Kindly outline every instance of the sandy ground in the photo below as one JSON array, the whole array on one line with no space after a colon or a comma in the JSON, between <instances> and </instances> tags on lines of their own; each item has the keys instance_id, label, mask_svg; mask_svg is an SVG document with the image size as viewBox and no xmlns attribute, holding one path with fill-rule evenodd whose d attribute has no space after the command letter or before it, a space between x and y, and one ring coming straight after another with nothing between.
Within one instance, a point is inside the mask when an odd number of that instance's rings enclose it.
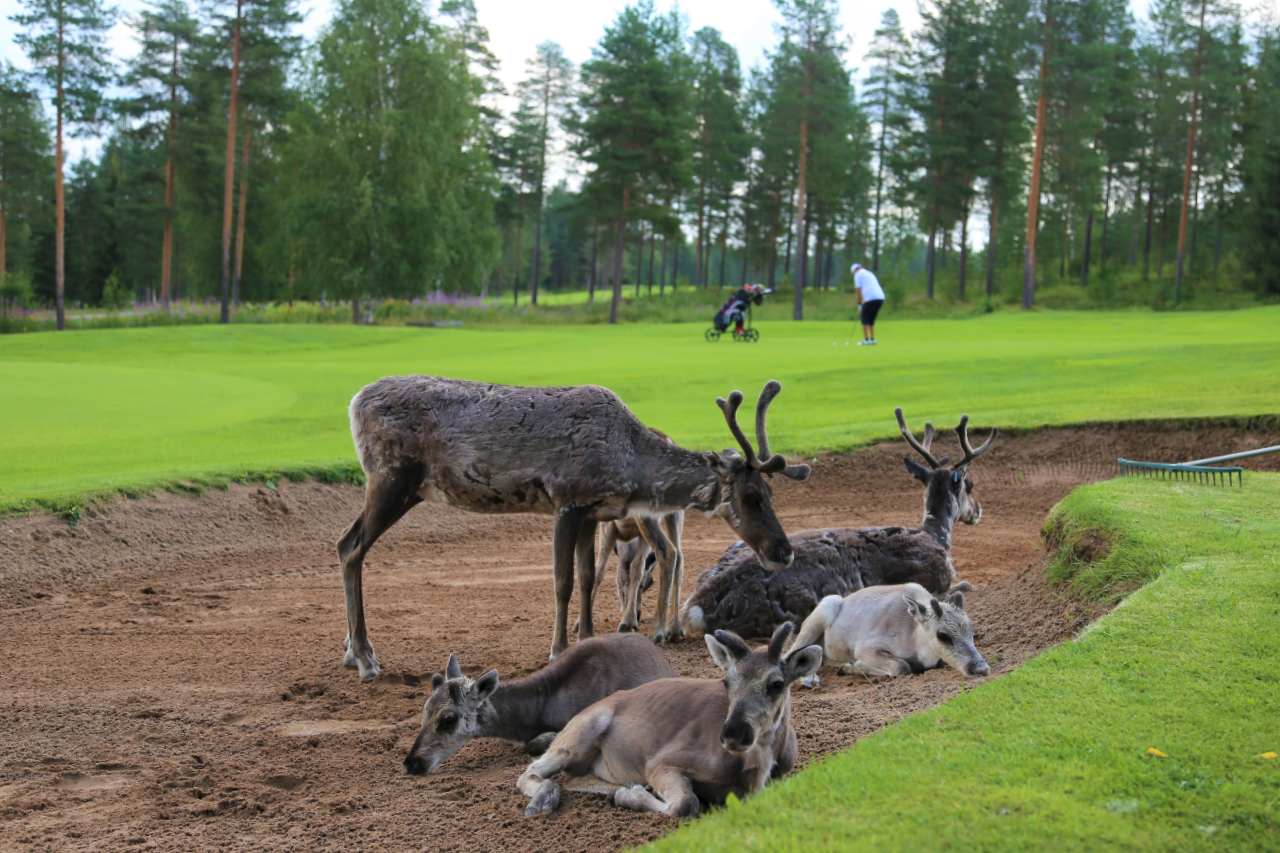
<instances>
[{"instance_id":1,"label":"sandy ground","mask_svg":"<svg viewBox=\"0 0 1280 853\"><path fill-rule=\"evenodd\" d=\"M370 685L339 665L345 621L333 542L360 509L361 488L282 483L274 490L253 485L193 498L165 494L99 509L72 528L50 516L0 519L0 620L6 664L0 676L0 850L304 850L565 851L617 849L659 836L673 825L666 819L612 809L599 797L569 793L555 816L525 821L515 782L528 757L499 742L473 741L432 777L417 779L399 773L430 678L454 651L472 676L494 666L510 679L544 664L551 634L550 518L538 516L482 517L435 506L416 509L375 546L366 565L365 588L371 635L386 672ZM1039 531L1046 512L1076 484L1114 476L1117 455L1166 462L1279 443L1280 436L1224 430L1170 432L1141 426L1057 430L1002 439L970 472L985 511L981 525L958 529L954 551L959 576L978 587L968 600L982 650L998 677L1052 644L1070 637L1094 614L1044 589ZM906 446L898 442L819 461L808 483L778 482L774 502L787 529L919 523L923 489L901 467ZM904 715L935 705L958 693L963 681L950 669L874 684L825 669L820 690L795 689L795 716L803 762L836 750ZM734 539L726 526L697 516L686 521L686 587ZM696 636L666 650L684 675L715 677L716 669ZM616 621L616 601L608 592L597 605L597 626ZM1280 459L1272 455L1250 467L1277 470Z\"/></svg>"}]
</instances>

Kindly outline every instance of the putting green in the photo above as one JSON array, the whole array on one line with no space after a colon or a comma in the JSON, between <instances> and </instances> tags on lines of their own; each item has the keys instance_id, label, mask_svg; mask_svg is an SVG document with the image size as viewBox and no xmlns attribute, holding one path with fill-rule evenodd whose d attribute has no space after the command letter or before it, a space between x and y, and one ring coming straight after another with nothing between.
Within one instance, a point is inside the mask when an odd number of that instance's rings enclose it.
<instances>
[{"instance_id":1,"label":"putting green","mask_svg":"<svg viewBox=\"0 0 1280 853\"><path fill-rule=\"evenodd\" d=\"M1083 421L1240 415L1280 412L1280 306L1232 313L1002 313L966 321L906 321L883 323L878 347L849 346L850 323L761 323L759 344L707 343L695 324L421 329L331 326L200 326L17 335L0 338L0 511L33 500L48 504L113 489L138 489L191 477L347 463L354 459L344 410L359 387L386 374L419 372L514 384L601 384L616 390L643 420L693 447L720 448L733 444L713 400L737 387L753 398L767 378L781 379L785 388L769 417L774 449L796 452L841 449L897 434L891 410L901 404L914 425L928 418L948 426L964 411L979 425L1029 426Z\"/></svg>"}]
</instances>

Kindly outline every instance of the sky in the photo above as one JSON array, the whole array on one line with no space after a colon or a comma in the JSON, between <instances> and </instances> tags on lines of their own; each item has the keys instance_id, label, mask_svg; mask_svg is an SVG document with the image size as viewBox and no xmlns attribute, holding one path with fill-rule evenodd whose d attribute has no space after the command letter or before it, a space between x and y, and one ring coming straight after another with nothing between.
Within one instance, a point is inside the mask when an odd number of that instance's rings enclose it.
<instances>
[{"instance_id":1,"label":"sky","mask_svg":"<svg viewBox=\"0 0 1280 853\"><path fill-rule=\"evenodd\" d=\"M475 0L480 23L489 29L492 49L501 62L500 76L510 90L524 74L524 62L542 41L553 40L561 45L570 59L579 64L590 57L592 47L626 4L623 0L558 0L536 3L525 0ZM659 9L679 8L687 18L691 32L708 25L720 29L728 42L738 48L744 71L763 63L766 51L777 41L776 26L781 20L771 0L685 0L679 3L655 0ZM839 22L849 45L847 60L856 81L865 76L866 64L863 58L885 9L896 8L908 33L920 24L917 0L845 0L839 3ZM109 34L109 42L117 59L133 55L138 50L128 20L146 6L143 0L115 0L122 19ZM21 10L19 0L0 0L0 57L26 69L30 65L11 37L17 28L8 18ZM330 16L334 0L300 0L300 8L306 15L301 34L310 39L316 35ZM69 140L68 155L71 161L96 152L100 142L92 139ZM1148 0L1131 0L1136 15L1145 16Z\"/></svg>"}]
</instances>

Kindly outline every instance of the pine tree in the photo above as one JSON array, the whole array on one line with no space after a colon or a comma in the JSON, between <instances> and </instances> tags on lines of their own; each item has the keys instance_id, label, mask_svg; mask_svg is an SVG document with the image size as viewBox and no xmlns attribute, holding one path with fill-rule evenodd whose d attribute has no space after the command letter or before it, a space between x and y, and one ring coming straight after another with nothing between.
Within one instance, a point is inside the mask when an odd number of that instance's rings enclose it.
<instances>
[{"instance_id":1,"label":"pine tree","mask_svg":"<svg viewBox=\"0 0 1280 853\"><path fill-rule=\"evenodd\" d=\"M538 45L536 56L526 62L527 77L518 87L522 108L535 117L536 125L532 140L537 146L527 159L533 165L535 185L534 191L535 227L532 264L531 303L537 305L538 284L541 274L541 255L544 183L550 151L549 146L552 134L565 120L573 95L573 66L556 42L547 41Z\"/></svg>"},{"instance_id":2,"label":"pine tree","mask_svg":"<svg viewBox=\"0 0 1280 853\"><path fill-rule=\"evenodd\" d=\"M12 265L8 251L11 240L11 222L15 219L26 224L29 232L31 219L38 209L41 198L39 187L45 175L48 158L48 129L37 93L31 89L25 76L7 62L0 66L0 290L4 287L6 274Z\"/></svg>"},{"instance_id":3,"label":"pine tree","mask_svg":"<svg viewBox=\"0 0 1280 853\"><path fill-rule=\"evenodd\" d=\"M886 164L897 148L897 141L906 131L909 123L908 100L910 83L909 46L903 34L897 11L891 8L883 13L881 25L875 32L871 48L866 58L874 63L870 74L864 82L864 107L875 116L876 130L876 178L873 223L874 228L871 269L879 272L882 226L881 219L886 171L893 173Z\"/></svg>"},{"instance_id":4,"label":"pine tree","mask_svg":"<svg viewBox=\"0 0 1280 853\"><path fill-rule=\"evenodd\" d=\"M656 215L663 199L685 188L689 183L688 166L692 136L687 57L684 52L680 19L673 13L660 17L649 0L625 8L593 51L592 59L583 65L583 89L578 102L583 116L577 124L579 157L592 168L585 187L594 206L614 212L616 223L610 323L616 323L620 301L627 216L634 202L648 218Z\"/></svg>"},{"instance_id":5,"label":"pine tree","mask_svg":"<svg viewBox=\"0 0 1280 853\"><path fill-rule=\"evenodd\" d=\"M833 85L841 89L840 80L847 84L848 76L842 62L844 46L836 19L836 7L832 0L774 0L783 17L781 32L784 40L778 49L781 66L790 74L789 86L782 88L791 95L797 135L797 150L795 220L797 251L797 270L794 282L793 320L803 320L803 292L808 276L807 179L810 151L810 122L817 116L816 103L836 101L826 89Z\"/></svg>"},{"instance_id":6,"label":"pine tree","mask_svg":"<svg viewBox=\"0 0 1280 853\"><path fill-rule=\"evenodd\" d=\"M13 39L26 52L45 84L52 90L56 119L55 146L55 289L56 327L60 331L65 329L65 222L63 149L64 126L88 130L101 120L105 104L104 91L112 76L105 32L114 24L115 8L105 7L97 0L21 0L25 13L12 16L13 21L27 28L26 32L16 34Z\"/></svg>"},{"instance_id":7,"label":"pine tree","mask_svg":"<svg viewBox=\"0 0 1280 853\"><path fill-rule=\"evenodd\" d=\"M1244 146L1241 173L1243 188L1240 220L1245 262L1250 273L1252 286L1270 295L1280 295L1280 242L1275 238L1280 232L1280 31L1273 26L1261 35L1258 61L1248 88L1242 117Z\"/></svg>"},{"instance_id":8,"label":"pine tree","mask_svg":"<svg viewBox=\"0 0 1280 853\"><path fill-rule=\"evenodd\" d=\"M137 131L144 139L162 136L166 152L164 206L165 210L162 243L160 298L165 313L169 310L173 249L173 223L178 119L180 115L187 115L191 80L186 63L188 50L197 37L197 25L184 0L160 0L140 15L138 22L140 52L131 62L124 83L138 90L136 96L123 104L126 113L144 119Z\"/></svg>"}]
</instances>

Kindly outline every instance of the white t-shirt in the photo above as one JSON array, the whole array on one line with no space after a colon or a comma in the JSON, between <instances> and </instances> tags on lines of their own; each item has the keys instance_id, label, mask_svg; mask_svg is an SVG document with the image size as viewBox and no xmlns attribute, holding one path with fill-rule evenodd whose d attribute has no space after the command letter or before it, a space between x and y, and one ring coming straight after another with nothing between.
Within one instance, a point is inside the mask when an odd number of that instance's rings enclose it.
<instances>
[{"instance_id":1,"label":"white t-shirt","mask_svg":"<svg viewBox=\"0 0 1280 853\"><path fill-rule=\"evenodd\" d=\"M861 289L863 302L885 299L885 294L874 273L865 268L860 268L854 274L854 280L855 288Z\"/></svg>"}]
</instances>

